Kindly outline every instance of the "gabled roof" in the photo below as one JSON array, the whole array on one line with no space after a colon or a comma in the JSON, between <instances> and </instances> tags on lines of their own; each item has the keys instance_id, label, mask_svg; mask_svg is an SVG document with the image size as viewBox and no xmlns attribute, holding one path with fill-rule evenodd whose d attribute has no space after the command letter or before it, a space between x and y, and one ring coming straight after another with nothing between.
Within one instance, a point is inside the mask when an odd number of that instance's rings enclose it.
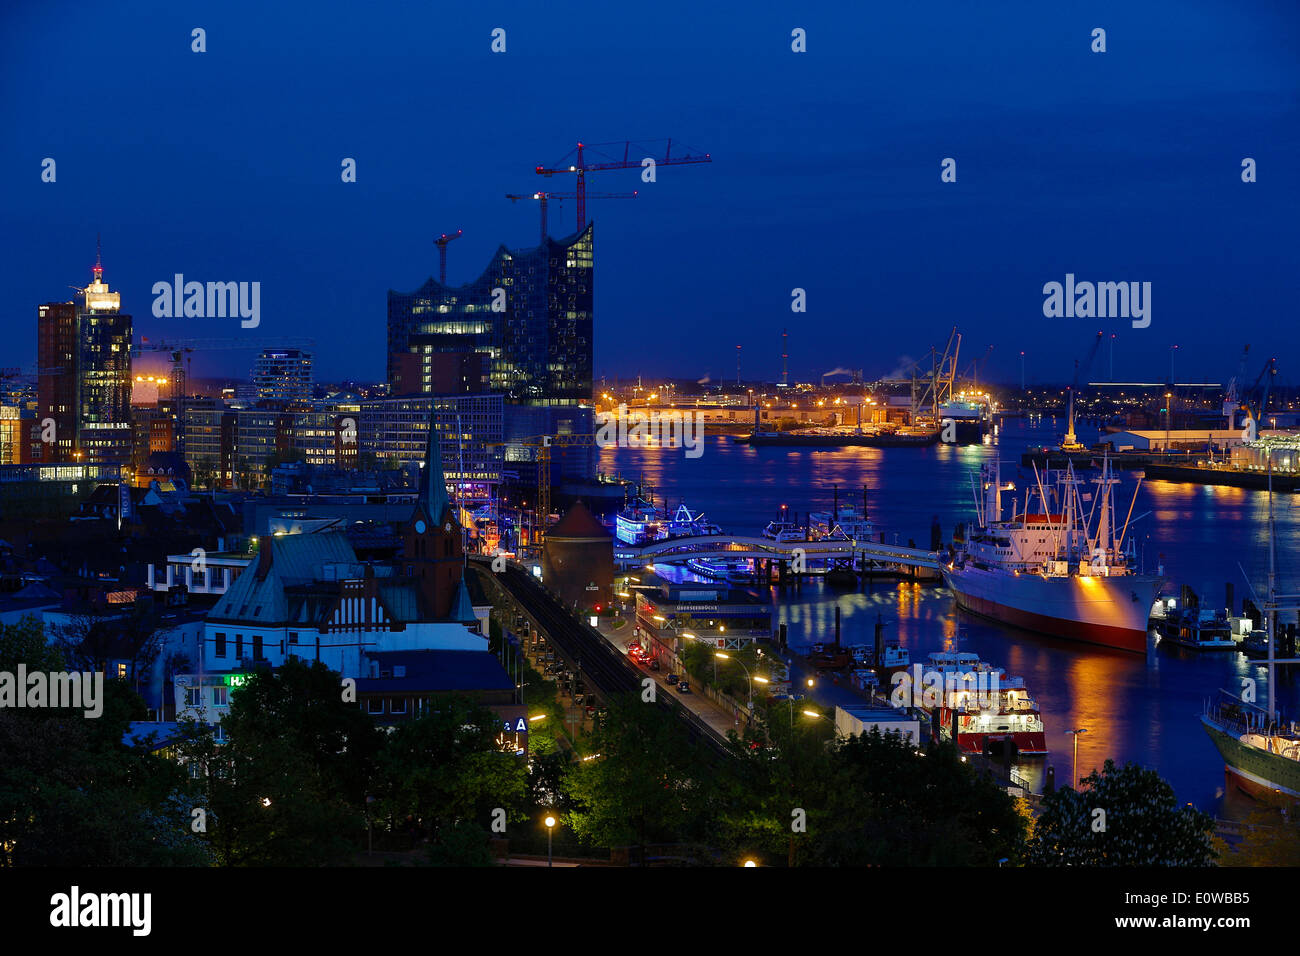
<instances>
[{"instance_id":1,"label":"gabled roof","mask_svg":"<svg viewBox=\"0 0 1300 956\"><path fill-rule=\"evenodd\" d=\"M314 534L267 536L261 539L262 551L250 567L241 574L217 603L212 615L215 619L270 624L290 620L306 623L313 623L320 608L300 595L288 596L285 588L312 584L323 577L322 570L325 565L356 563L356 557L346 535L340 531Z\"/></svg>"}]
</instances>

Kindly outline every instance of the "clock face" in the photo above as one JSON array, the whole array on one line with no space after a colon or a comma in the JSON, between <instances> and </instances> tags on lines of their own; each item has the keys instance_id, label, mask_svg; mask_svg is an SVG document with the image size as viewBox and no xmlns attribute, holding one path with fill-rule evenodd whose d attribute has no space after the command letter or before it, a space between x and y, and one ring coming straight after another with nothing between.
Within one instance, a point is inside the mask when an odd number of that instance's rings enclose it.
<instances>
[{"instance_id":1,"label":"clock face","mask_svg":"<svg viewBox=\"0 0 1300 956\"><path fill-rule=\"evenodd\" d=\"M415 529L418 534L423 534L426 530L426 523L422 520L417 520L415 525Z\"/></svg>"}]
</instances>

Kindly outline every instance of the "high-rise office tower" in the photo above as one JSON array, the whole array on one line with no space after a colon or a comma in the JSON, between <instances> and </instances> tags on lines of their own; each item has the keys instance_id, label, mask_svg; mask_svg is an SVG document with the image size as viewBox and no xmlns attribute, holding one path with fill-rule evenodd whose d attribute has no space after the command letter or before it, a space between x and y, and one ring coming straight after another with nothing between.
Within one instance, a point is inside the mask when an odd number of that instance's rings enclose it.
<instances>
[{"instance_id":1,"label":"high-rise office tower","mask_svg":"<svg viewBox=\"0 0 1300 956\"><path fill-rule=\"evenodd\" d=\"M54 442L42 444L47 461L130 462L132 453L131 398L131 357L132 315L120 312L120 295L103 282L103 266L98 255L91 284L80 290L79 302L48 303L38 307L38 394L41 424L48 418L54 419Z\"/></svg>"},{"instance_id":2,"label":"high-rise office tower","mask_svg":"<svg viewBox=\"0 0 1300 956\"><path fill-rule=\"evenodd\" d=\"M38 427L44 439L38 447L43 462L61 462L74 460L77 412L78 314L76 302L45 303L38 307Z\"/></svg>"},{"instance_id":3,"label":"high-rise office tower","mask_svg":"<svg viewBox=\"0 0 1300 956\"><path fill-rule=\"evenodd\" d=\"M267 349L262 350L255 362L252 375L258 401L293 402L308 402L312 396L312 353L296 349Z\"/></svg>"}]
</instances>

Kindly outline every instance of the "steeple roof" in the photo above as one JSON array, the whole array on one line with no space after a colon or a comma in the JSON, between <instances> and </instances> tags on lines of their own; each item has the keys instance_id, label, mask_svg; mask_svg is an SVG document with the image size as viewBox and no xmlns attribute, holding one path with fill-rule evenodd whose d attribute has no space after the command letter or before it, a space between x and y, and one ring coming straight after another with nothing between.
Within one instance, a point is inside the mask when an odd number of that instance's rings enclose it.
<instances>
[{"instance_id":1,"label":"steeple roof","mask_svg":"<svg viewBox=\"0 0 1300 956\"><path fill-rule=\"evenodd\" d=\"M420 477L418 504L423 506L426 512L434 522L440 521L445 508L450 506L441 451L441 443L436 427L434 410L431 402L425 462Z\"/></svg>"}]
</instances>

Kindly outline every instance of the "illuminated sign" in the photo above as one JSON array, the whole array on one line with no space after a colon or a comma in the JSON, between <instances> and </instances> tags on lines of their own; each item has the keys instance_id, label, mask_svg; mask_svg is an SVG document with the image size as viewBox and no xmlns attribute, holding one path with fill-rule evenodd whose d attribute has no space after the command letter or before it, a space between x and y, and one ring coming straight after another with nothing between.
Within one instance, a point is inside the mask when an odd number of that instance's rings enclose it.
<instances>
[{"instance_id":1,"label":"illuminated sign","mask_svg":"<svg viewBox=\"0 0 1300 956\"><path fill-rule=\"evenodd\" d=\"M230 687L241 687L245 685L249 678L249 674L230 674L224 676L224 683Z\"/></svg>"}]
</instances>

